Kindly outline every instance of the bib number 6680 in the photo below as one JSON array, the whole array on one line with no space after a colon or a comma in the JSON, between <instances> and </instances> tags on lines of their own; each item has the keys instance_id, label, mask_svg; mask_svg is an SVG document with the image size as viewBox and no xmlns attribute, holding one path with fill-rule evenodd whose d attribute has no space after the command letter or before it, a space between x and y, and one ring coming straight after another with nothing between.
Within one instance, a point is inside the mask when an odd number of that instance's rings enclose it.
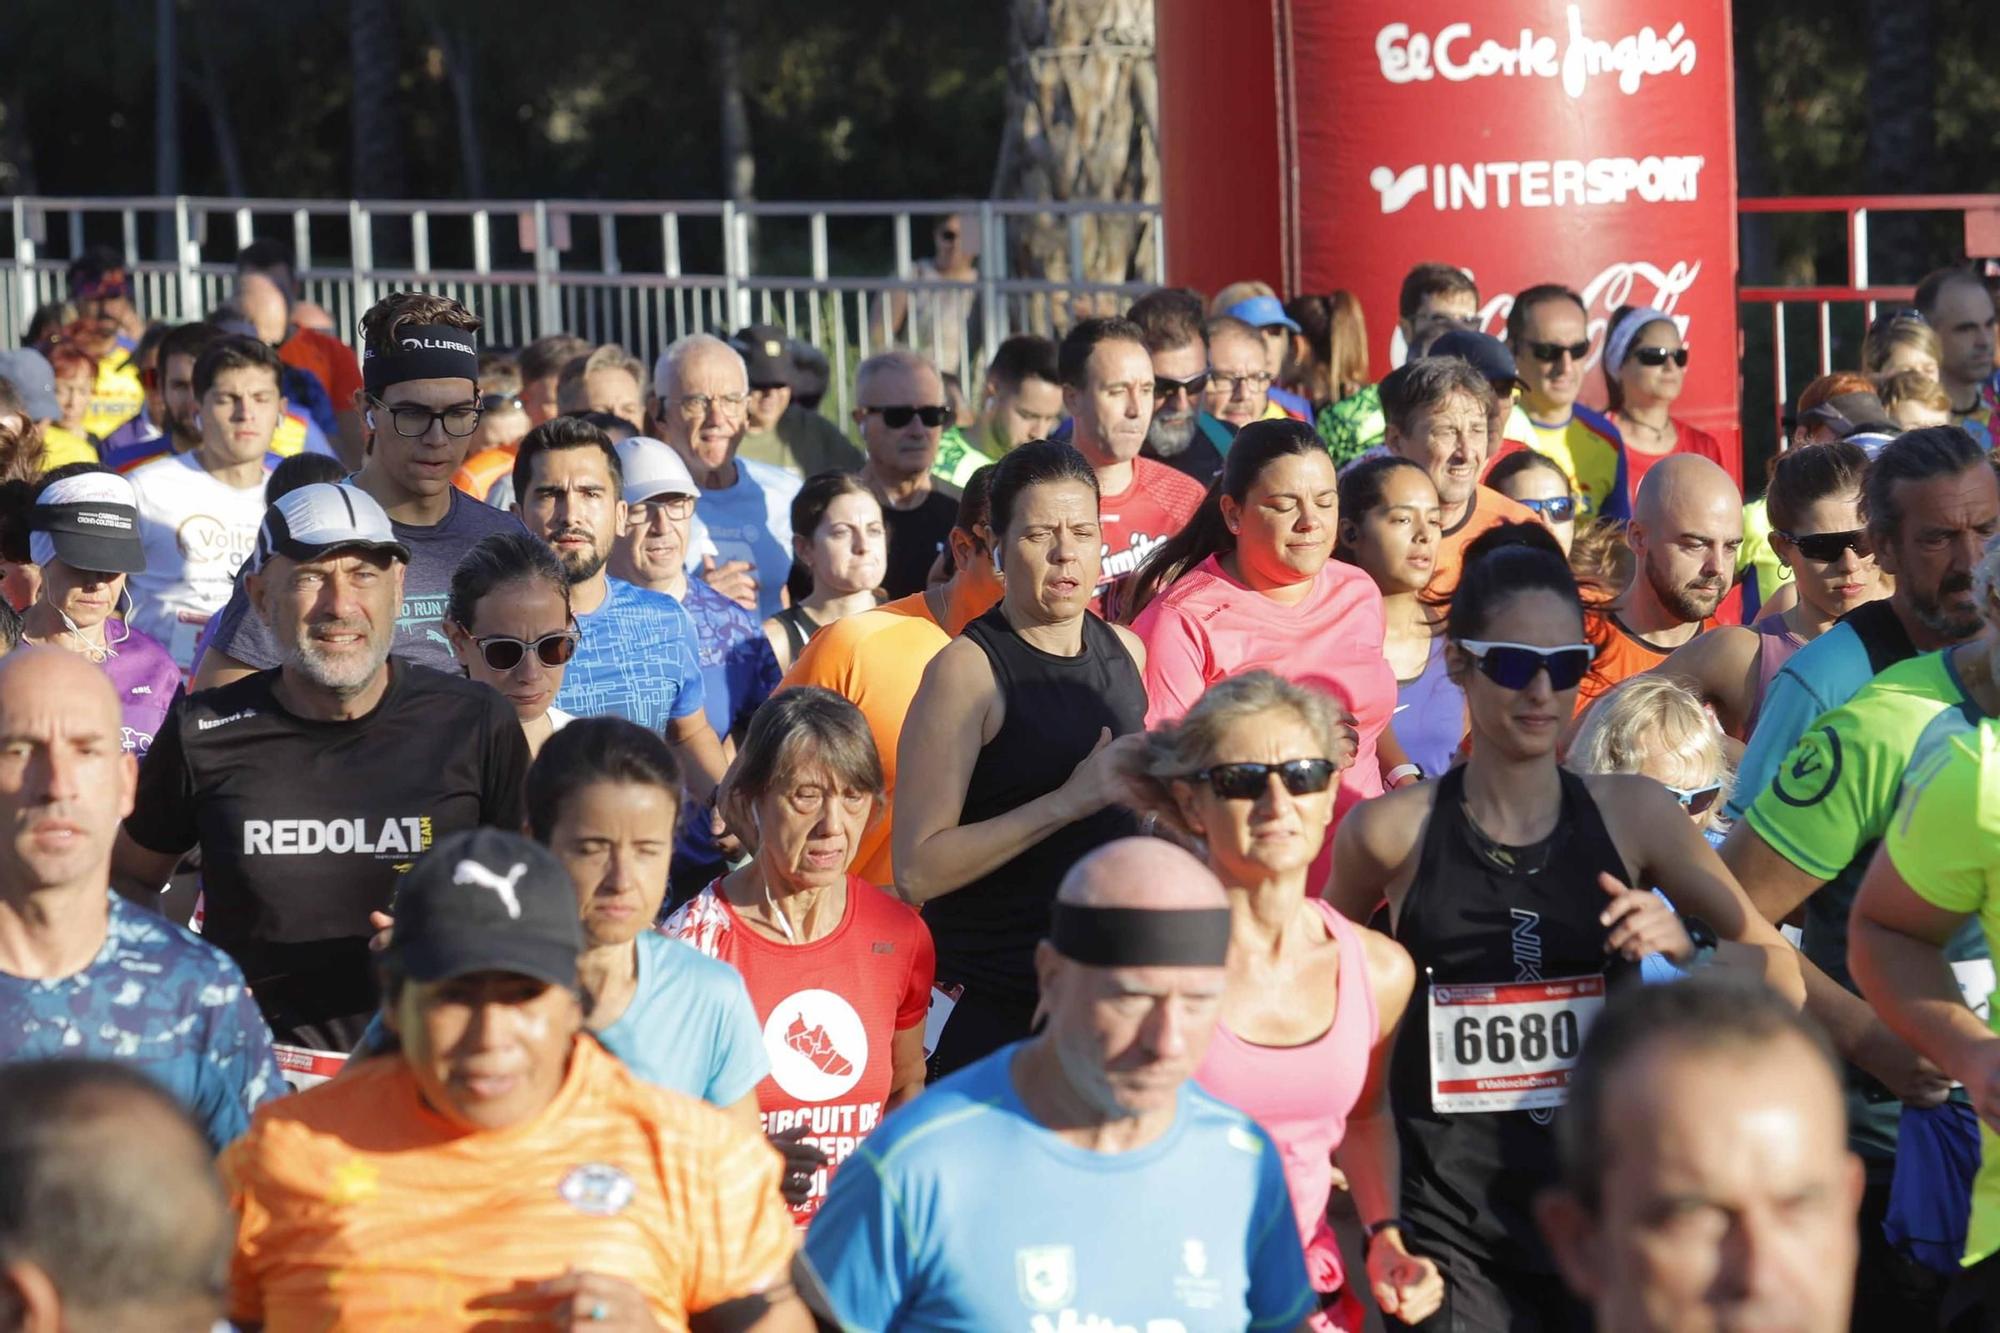
<instances>
[{"instance_id":1,"label":"bib number 6680","mask_svg":"<svg viewBox=\"0 0 2000 1333\"><path fill-rule=\"evenodd\" d=\"M1477 1017L1460 1017L1454 1024L1454 1054L1459 1064L1468 1066L1482 1063L1509 1064L1517 1058L1538 1065L1552 1056L1564 1060L1574 1060L1580 1048L1581 1036L1576 1013L1565 1009L1550 1016L1536 1011L1520 1015L1518 1022L1507 1014L1494 1014L1483 1022Z\"/></svg>"}]
</instances>

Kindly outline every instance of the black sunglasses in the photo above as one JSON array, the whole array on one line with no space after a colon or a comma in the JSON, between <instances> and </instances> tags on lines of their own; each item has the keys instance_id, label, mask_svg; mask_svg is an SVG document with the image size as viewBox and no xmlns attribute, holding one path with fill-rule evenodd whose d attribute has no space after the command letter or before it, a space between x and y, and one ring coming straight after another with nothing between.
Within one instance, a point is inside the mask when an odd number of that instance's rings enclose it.
<instances>
[{"instance_id":1,"label":"black sunglasses","mask_svg":"<svg viewBox=\"0 0 2000 1333\"><path fill-rule=\"evenodd\" d=\"M1184 392L1191 397L1204 391L1210 375L1205 371L1184 379L1156 376L1155 381L1156 400L1165 400L1177 392Z\"/></svg>"},{"instance_id":2,"label":"black sunglasses","mask_svg":"<svg viewBox=\"0 0 2000 1333\"><path fill-rule=\"evenodd\" d=\"M1462 640L1458 646L1472 657L1481 673L1503 689L1518 690L1527 688L1539 673L1546 670L1552 690L1559 692L1576 687L1588 670L1597 650L1592 644L1579 644L1548 648L1514 643Z\"/></svg>"},{"instance_id":3,"label":"black sunglasses","mask_svg":"<svg viewBox=\"0 0 2000 1333\"><path fill-rule=\"evenodd\" d=\"M1589 353L1590 342L1586 340L1570 344L1562 344L1551 342L1532 342L1528 344L1528 350L1535 359L1547 364L1555 364L1565 356L1573 360L1580 361Z\"/></svg>"},{"instance_id":4,"label":"black sunglasses","mask_svg":"<svg viewBox=\"0 0 2000 1333\"><path fill-rule=\"evenodd\" d=\"M1781 531L1775 533L1794 544L1806 558L1822 563L1831 563L1840 559L1848 549L1865 558L1873 555L1872 539L1864 528L1854 530L1800 535Z\"/></svg>"},{"instance_id":5,"label":"black sunglasses","mask_svg":"<svg viewBox=\"0 0 2000 1333\"><path fill-rule=\"evenodd\" d=\"M1673 349L1657 346L1644 346L1633 349L1630 357L1643 366L1654 368L1663 367L1670 359L1679 367L1685 368L1688 361L1688 349L1684 347Z\"/></svg>"},{"instance_id":6,"label":"black sunglasses","mask_svg":"<svg viewBox=\"0 0 2000 1333\"><path fill-rule=\"evenodd\" d=\"M531 642L508 636L490 636L473 640L488 668L500 672L511 671L522 662L528 650L532 649L541 663L548 667L563 666L573 659L580 643L580 633L574 630L566 630L545 635Z\"/></svg>"},{"instance_id":7,"label":"black sunglasses","mask_svg":"<svg viewBox=\"0 0 2000 1333\"><path fill-rule=\"evenodd\" d=\"M1718 782L1701 787L1689 789L1663 784L1677 799L1683 808L1693 817L1703 816L1718 802L1722 789L1722 784Z\"/></svg>"},{"instance_id":8,"label":"black sunglasses","mask_svg":"<svg viewBox=\"0 0 2000 1333\"><path fill-rule=\"evenodd\" d=\"M1518 503L1551 522L1559 523L1573 521L1577 508L1577 499L1572 494L1541 499L1517 499Z\"/></svg>"},{"instance_id":9,"label":"black sunglasses","mask_svg":"<svg viewBox=\"0 0 2000 1333\"><path fill-rule=\"evenodd\" d=\"M912 406L907 405L878 407L863 407L864 414L880 414L885 425L893 429L899 429L907 426L913 418L920 420L926 429L936 429L952 418L949 407L941 405Z\"/></svg>"},{"instance_id":10,"label":"black sunglasses","mask_svg":"<svg viewBox=\"0 0 2000 1333\"><path fill-rule=\"evenodd\" d=\"M1325 792L1331 783L1336 767L1332 760L1321 758L1291 760L1275 764L1245 762L1212 766L1193 775L1196 780L1206 781L1217 796L1229 800L1254 800L1265 792L1271 775L1278 775L1286 791L1294 796Z\"/></svg>"}]
</instances>

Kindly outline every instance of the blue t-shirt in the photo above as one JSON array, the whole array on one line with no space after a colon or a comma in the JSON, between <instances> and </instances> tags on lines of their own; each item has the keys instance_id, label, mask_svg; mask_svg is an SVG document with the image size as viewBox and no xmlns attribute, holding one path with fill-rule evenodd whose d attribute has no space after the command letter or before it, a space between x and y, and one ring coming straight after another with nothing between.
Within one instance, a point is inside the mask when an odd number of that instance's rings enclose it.
<instances>
[{"instance_id":1,"label":"blue t-shirt","mask_svg":"<svg viewBox=\"0 0 2000 1333\"><path fill-rule=\"evenodd\" d=\"M689 541L688 568L698 573L703 556L712 554L720 565L743 560L753 567L759 588L759 623L783 610L781 596L794 561L789 506L803 483L787 471L751 460L738 458L736 483L730 488L704 491L697 500L696 511L701 539Z\"/></svg>"},{"instance_id":2,"label":"blue t-shirt","mask_svg":"<svg viewBox=\"0 0 2000 1333\"><path fill-rule=\"evenodd\" d=\"M1756 726L1746 746L1724 814L1732 821L1740 821L1749 806L1770 782L1816 719L1847 702L1883 668L1916 653L1886 600L1860 607L1793 655L1771 681L1759 709ZM1872 633L1866 638L1856 626L1867 625ZM1871 653L1869 637L1877 641Z\"/></svg>"},{"instance_id":3,"label":"blue t-shirt","mask_svg":"<svg viewBox=\"0 0 2000 1333\"><path fill-rule=\"evenodd\" d=\"M555 706L576 717L619 716L658 732L670 721L703 711L706 693L697 658L696 630L688 614L674 598L609 577L605 599L595 611L577 616L583 641L567 667Z\"/></svg>"},{"instance_id":4,"label":"blue t-shirt","mask_svg":"<svg viewBox=\"0 0 2000 1333\"><path fill-rule=\"evenodd\" d=\"M1058 1329L1291 1330L1314 1306L1277 1149L1253 1120L1188 1083L1181 1089L1174 1124L1159 1140L1129 1152L1103 1155L1067 1143L1032 1119L1012 1086L1014 1044L962 1070L886 1118L843 1165L805 1239L805 1255L843 1328L947 1330Z\"/></svg>"},{"instance_id":5,"label":"blue t-shirt","mask_svg":"<svg viewBox=\"0 0 2000 1333\"><path fill-rule=\"evenodd\" d=\"M774 653L755 616L696 577L689 576L682 602L694 625L698 644L697 654L704 685L706 717L718 736L725 738L746 728L757 708L776 690L782 676ZM674 859L676 869L721 864L720 854L706 819L678 821Z\"/></svg>"},{"instance_id":6,"label":"blue t-shirt","mask_svg":"<svg viewBox=\"0 0 2000 1333\"><path fill-rule=\"evenodd\" d=\"M600 1042L644 1081L726 1108L751 1093L769 1070L761 1029L742 977L727 964L709 957L683 942L649 931L638 936L637 987L623 1015L597 1034Z\"/></svg>"},{"instance_id":7,"label":"blue t-shirt","mask_svg":"<svg viewBox=\"0 0 2000 1333\"><path fill-rule=\"evenodd\" d=\"M267 1027L236 964L221 951L182 928L110 894L107 937L97 956L83 970L61 978L26 979L0 972L0 1061L84 1056L127 1063L157 1081L188 1109L218 1151L244 1133L254 1108L286 1091Z\"/></svg>"}]
</instances>

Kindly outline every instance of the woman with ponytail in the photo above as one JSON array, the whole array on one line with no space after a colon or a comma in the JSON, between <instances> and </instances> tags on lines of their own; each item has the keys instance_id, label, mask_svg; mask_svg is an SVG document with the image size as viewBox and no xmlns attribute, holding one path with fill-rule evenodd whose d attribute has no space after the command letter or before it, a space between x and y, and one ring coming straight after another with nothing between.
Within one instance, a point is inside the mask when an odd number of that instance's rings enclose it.
<instances>
[{"instance_id":1,"label":"woman with ponytail","mask_svg":"<svg viewBox=\"0 0 2000 1333\"><path fill-rule=\"evenodd\" d=\"M1396 705L1397 678L1384 656L1383 596L1366 572L1331 559L1339 520L1338 484L1332 462L1310 425L1276 419L1249 423L1236 437L1222 471L1188 526L1156 550L1136 577L1134 629L1147 644L1148 726L1179 719L1214 682L1257 668L1326 693L1345 708L1358 732L1358 754L1341 776L1334 823L1355 803L1421 775L1387 727Z\"/></svg>"}]
</instances>

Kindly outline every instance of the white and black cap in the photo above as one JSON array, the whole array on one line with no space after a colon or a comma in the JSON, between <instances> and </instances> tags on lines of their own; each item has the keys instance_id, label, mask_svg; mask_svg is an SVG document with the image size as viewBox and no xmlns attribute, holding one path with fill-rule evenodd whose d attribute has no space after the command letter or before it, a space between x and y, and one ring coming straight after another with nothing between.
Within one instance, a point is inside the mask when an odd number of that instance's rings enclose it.
<instances>
[{"instance_id":1,"label":"white and black cap","mask_svg":"<svg viewBox=\"0 0 2000 1333\"><path fill-rule=\"evenodd\" d=\"M278 554L299 561L318 559L337 550L355 549L390 553L407 564L411 558L408 547L396 539L388 515L372 497L348 483L316 483L294 489L269 506L259 531L252 568L261 570Z\"/></svg>"},{"instance_id":2,"label":"white and black cap","mask_svg":"<svg viewBox=\"0 0 2000 1333\"><path fill-rule=\"evenodd\" d=\"M48 484L37 497L30 516L30 555L38 566L59 559L73 568L97 572L131 574L143 572L147 563L139 532L135 490L125 477L106 471L93 471L65 477Z\"/></svg>"}]
</instances>

